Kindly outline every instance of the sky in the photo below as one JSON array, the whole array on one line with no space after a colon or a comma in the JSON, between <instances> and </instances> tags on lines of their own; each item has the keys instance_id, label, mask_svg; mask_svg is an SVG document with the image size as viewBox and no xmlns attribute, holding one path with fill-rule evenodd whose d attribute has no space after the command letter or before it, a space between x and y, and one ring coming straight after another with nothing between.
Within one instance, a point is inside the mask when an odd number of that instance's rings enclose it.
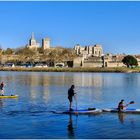
<instances>
[{"instance_id":1,"label":"sky","mask_svg":"<svg viewBox=\"0 0 140 140\"><path fill-rule=\"evenodd\" d=\"M69 48L73 48L75 44L79 44L82 46L99 44L103 46L104 53L108 53L119 54L123 53L128 54L140 54L140 1L102 1L45 1L0 1L0 45L3 49L10 48L17 48L28 44L32 32L34 32L36 41L41 44L41 38L47 37L51 39L51 46L53 47L60 46Z\"/></svg>"}]
</instances>

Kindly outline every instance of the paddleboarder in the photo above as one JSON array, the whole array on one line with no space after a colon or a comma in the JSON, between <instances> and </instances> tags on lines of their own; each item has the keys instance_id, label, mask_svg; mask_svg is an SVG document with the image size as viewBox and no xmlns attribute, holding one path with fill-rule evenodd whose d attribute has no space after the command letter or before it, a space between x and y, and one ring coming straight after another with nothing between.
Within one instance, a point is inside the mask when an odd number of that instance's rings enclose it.
<instances>
[{"instance_id":1,"label":"paddleboarder","mask_svg":"<svg viewBox=\"0 0 140 140\"><path fill-rule=\"evenodd\" d=\"M68 89L68 99L70 103L70 111L73 111L72 106L72 102L74 96L76 100L76 94L74 90L75 86L74 85L70 85L72 86Z\"/></svg>"},{"instance_id":2,"label":"paddleboarder","mask_svg":"<svg viewBox=\"0 0 140 140\"><path fill-rule=\"evenodd\" d=\"M2 81L0 85L1 95L4 96L4 82Z\"/></svg>"}]
</instances>

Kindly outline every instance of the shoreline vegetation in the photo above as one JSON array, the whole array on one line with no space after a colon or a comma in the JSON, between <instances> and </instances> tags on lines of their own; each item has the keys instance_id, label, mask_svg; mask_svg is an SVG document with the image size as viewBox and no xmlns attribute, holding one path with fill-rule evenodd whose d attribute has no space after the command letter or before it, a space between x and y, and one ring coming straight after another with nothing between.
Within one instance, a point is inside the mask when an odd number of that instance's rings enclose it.
<instances>
[{"instance_id":1,"label":"shoreline vegetation","mask_svg":"<svg viewBox=\"0 0 140 140\"><path fill-rule=\"evenodd\" d=\"M91 68L80 67L72 68L67 67L59 68L52 67L42 68L34 68L36 67L29 68L13 67L0 67L0 71L11 71L26 72L110 72L114 73L112 72L117 73L139 73L140 71L140 67L131 68L123 67L116 67L110 68L106 67L100 68L99 67L93 68L89 67Z\"/></svg>"}]
</instances>

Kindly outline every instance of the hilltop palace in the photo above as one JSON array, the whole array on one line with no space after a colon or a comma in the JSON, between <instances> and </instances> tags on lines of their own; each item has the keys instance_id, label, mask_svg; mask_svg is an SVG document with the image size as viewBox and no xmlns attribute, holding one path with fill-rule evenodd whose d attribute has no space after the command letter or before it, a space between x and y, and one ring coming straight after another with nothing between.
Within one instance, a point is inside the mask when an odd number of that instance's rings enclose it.
<instances>
[{"instance_id":1,"label":"hilltop palace","mask_svg":"<svg viewBox=\"0 0 140 140\"><path fill-rule=\"evenodd\" d=\"M119 54L115 55L111 54L105 54L103 53L103 49L102 45L97 44L93 45L86 46L82 46L78 44L74 46L73 51L75 52L76 56L73 60L69 59L65 60L62 61L64 62L58 62L60 63L64 63L69 67L124 67L126 66L122 63L122 59L127 55L123 54ZM34 34L33 32L30 39L29 40L29 44L25 47L27 47L30 49L36 50L41 47L40 46L37 42L34 36ZM12 54L14 55L1 55L1 63L6 63L7 61L14 60L19 60L19 59L18 55ZM43 38L42 41L42 46L41 44L42 49L46 51L52 49L52 50L55 49L51 47L50 43L50 39L48 38ZM42 55L37 53L35 57L34 58L34 62L43 62L47 60L48 59L43 58L43 61L41 57ZM137 60L138 61L138 65L140 65L140 55L133 55ZM71 65L68 64L70 61Z\"/></svg>"},{"instance_id":2,"label":"hilltop palace","mask_svg":"<svg viewBox=\"0 0 140 140\"><path fill-rule=\"evenodd\" d=\"M103 51L103 50L102 46L98 44L91 46L87 46L83 47L78 44L75 46L74 47L75 53L77 54L77 58L74 59L73 63L73 67L81 67L79 66L84 67L124 67L126 66L122 63L122 59L127 55L123 54L119 54L115 55L111 54L105 54L104 56ZM138 63L139 66L140 64L140 56L138 55L133 56L137 59Z\"/></svg>"},{"instance_id":3,"label":"hilltop palace","mask_svg":"<svg viewBox=\"0 0 140 140\"><path fill-rule=\"evenodd\" d=\"M32 35L30 40L29 41L29 45L27 45L28 48L37 50L40 46L39 47L39 42L38 44L34 36L34 32L32 32ZM50 39L48 38L43 38L42 41L42 46L43 50L49 49L50 47Z\"/></svg>"},{"instance_id":4,"label":"hilltop palace","mask_svg":"<svg viewBox=\"0 0 140 140\"><path fill-rule=\"evenodd\" d=\"M73 67L121 67L126 66L122 63L122 59L127 55L123 54L119 54L115 55L111 54L103 54L103 50L102 45L96 44L92 46L93 45L85 46L83 47L78 44L76 45L75 45L73 50L74 50L77 56L73 61ZM40 47L36 40L34 36L34 33L32 33L31 39L29 41L29 45L27 47L31 48L29 49L34 49L36 50ZM42 41L42 46L43 50L50 49L50 39L48 38L43 38ZM135 56L138 61L139 66L140 64L140 57L139 55Z\"/></svg>"}]
</instances>

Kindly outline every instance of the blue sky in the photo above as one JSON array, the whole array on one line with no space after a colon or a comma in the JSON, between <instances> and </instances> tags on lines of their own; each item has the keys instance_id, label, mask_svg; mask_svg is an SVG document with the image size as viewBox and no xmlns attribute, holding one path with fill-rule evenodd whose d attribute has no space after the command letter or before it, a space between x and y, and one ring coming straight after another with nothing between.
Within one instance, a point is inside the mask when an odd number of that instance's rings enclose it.
<instances>
[{"instance_id":1,"label":"blue sky","mask_svg":"<svg viewBox=\"0 0 140 140\"><path fill-rule=\"evenodd\" d=\"M53 47L58 46L69 47L73 48L75 44L80 44L81 46L98 44L102 45L105 53L111 52L115 54L119 53L134 54L140 54L140 2L138 1L132 2L128 1L124 2L118 1L110 1L106 2L100 1L88 1L90 2L82 1L60 1L41 1L26 1L22 2L18 1L12 2L9 1L5 2L0 1L0 45L5 49L9 47L12 48L16 48L27 44L32 32L34 32L36 40L41 44L41 39L44 37L49 37L51 40L51 44Z\"/></svg>"}]
</instances>

